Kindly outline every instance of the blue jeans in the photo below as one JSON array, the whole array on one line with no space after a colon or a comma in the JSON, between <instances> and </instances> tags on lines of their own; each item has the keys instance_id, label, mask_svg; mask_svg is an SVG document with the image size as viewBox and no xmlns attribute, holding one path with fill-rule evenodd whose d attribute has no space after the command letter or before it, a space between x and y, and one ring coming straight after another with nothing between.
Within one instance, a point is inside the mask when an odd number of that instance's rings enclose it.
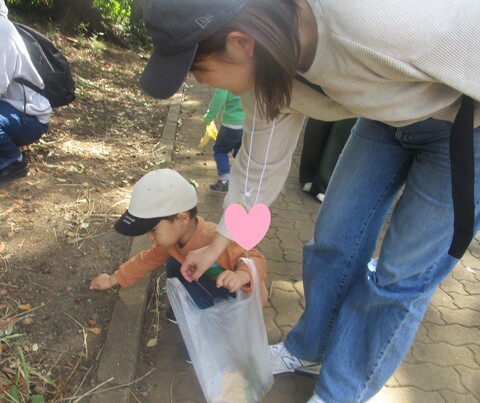
<instances>
[{"instance_id":1,"label":"blue jeans","mask_svg":"<svg viewBox=\"0 0 480 403\"><path fill-rule=\"evenodd\" d=\"M359 119L355 126L335 169L316 222L314 238L304 248L303 275L306 303L304 313L286 337L285 346L294 355L307 360L321 362L322 366L315 389L320 398L327 402L358 402L368 400L384 385L401 363L408 351L429 302L437 286L448 274L457 262L448 252L453 232L453 213L449 153L450 123L431 119L401 128L397 128L365 119ZM475 233L479 227L480 127L475 132L475 204L476 208ZM391 206L403 186L403 192L393 211L389 228L386 232L378 259L371 261L378 237Z\"/></svg>"},{"instance_id":2,"label":"blue jeans","mask_svg":"<svg viewBox=\"0 0 480 403\"><path fill-rule=\"evenodd\" d=\"M166 268L167 278L178 278L192 298L193 300L200 309L205 309L214 305L215 299L226 299L230 297L235 298L237 294L231 293L224 287L217 288L215 281L204 276L202 276L198 281L199 285L195 282L190 283L186 281L180 271L181 264L176 259L171 258L167 261Z\"/></svg>"},{"instance_id":3,"label":"blue jeans","mask_svg":"<svg viewBox=\"0 0 480 403\"><path fill-rule=\"evenodd\" d=\"M230 173L230 166L228 154L231 152L234 159L237 154L241 144L243 129L233 129L221 125L218 132L216 140L213 146L214 158L216 162L218 174L219 177Z\"/></svg>"},{"instance_id":4,"label":"blue jeans","mask_svg":"<svg viewBox=\"0 0 480 403\"><path fill-rule=\"evenodd\" d=\"M34 143L48 130L48 124L40 123L35 116L26 115L16 109L6 101L0 101L0 170L14 163L20 156L21 152L18 147Z\"/></svg>"}]
</instances>

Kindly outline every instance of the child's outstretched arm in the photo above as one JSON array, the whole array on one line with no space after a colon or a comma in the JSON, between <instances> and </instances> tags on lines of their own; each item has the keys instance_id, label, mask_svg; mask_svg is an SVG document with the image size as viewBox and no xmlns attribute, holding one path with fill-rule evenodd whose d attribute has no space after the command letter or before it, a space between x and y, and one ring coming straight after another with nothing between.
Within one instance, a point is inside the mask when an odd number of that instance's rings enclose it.
<instances>
[{"instance_id":1,"label":"child's outstretched arm","mask_svg":"<svg viewBox=\"0 0 480 403\"><path fill-rule=\"evenodd\" d=\"M115 274L110 275L106 273L102 273L94 278L91 282L90 285L90 290L96 290L100 291L109 289L114 286L118 284Z\"/></svg>"}]
</instances>

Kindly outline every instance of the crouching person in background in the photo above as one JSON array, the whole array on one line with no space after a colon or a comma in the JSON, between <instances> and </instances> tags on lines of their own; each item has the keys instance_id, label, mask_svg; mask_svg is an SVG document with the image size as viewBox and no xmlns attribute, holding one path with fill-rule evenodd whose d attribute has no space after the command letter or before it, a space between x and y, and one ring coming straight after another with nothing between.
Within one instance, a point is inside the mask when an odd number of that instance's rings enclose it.
<instances>
[{"instance_id":1,"label":"crouching person in background","mask_svg":"<svg viewBox=\"0 0 480 403\"><path fill-rule=\"evenodd\" d=\"M48 100L44 97L30 88L15 81L16 78L22 78L41 88L43 87L43 81L33 65L22 38L14 26L8 19L8 10L5 4L4 0L0 0L0 36L1 40L0 51L0 183L4 183L26 175L29 171L28 162L19 147L31 144L38 140L48 129L48 125L52 109Z\"/></svg>"}]
</instances>

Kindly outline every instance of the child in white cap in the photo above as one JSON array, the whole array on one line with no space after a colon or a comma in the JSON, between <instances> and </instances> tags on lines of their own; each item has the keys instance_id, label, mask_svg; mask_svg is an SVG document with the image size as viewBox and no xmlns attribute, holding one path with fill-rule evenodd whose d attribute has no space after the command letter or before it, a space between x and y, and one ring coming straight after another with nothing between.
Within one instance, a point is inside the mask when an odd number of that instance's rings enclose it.
<instances>
[{"instance_id":1,"label":"child in white cap","mask_svg":"<svg viewBox=\"0 0 480 403\"><path fill-rule=\"evenodd\" d=\"M230 294L240 289L248 293L252 290L252 276L248 267L241 259L245 255L243 249L234 242L220 255L216 262L224 271L214 280L204 275L198 282L186 282L180 272L180 268L188 252L210 244L216 233L216 225L197 215L197 196L195 188L179 173L170 169L160 169L146 174L135 184L128 209L115 224L116 231L123 235L136 236L146 234L153 244L150 249L143 251L124 263L112 274L103 273L97 276L91 281L90 290L106 290L116 285L123 287L131 286L160 266L166 264L167 277L178 277L200 309L212 307L215 298L228 298ZM248 255L255 263L261 283L261 292L263 305L267 303L267 292L264 282L267 268L264 256L256 250L251 250ZM171 311L166 314L172 322Z\"/></svg>"}]
</instances>

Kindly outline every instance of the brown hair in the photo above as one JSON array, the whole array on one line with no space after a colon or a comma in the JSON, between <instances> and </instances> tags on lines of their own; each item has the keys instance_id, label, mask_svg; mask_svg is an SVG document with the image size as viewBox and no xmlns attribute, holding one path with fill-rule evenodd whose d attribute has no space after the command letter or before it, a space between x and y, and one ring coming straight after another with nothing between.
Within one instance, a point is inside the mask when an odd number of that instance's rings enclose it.
<instances>
[{"instance_id":1,"label":"brown hair","mask_svg":"<svg viewBox=\"0 0 480 403\"><path fill-rule=\"evenodd\" d=\"M190 218L191 219L197 216L198 212L198 210L196 206L191 209L187 211L188 214ZM171 222L173 222L177 216L178 214L179 213L168 216L162 217L161 217L159 221L162 220L167 220Z\"/></svg>"},{"instance_id":2,"label":"brown hair","mask_svg":"<svg viewBox=\"0 0 480 403\"><path fill-rule=\"evenodd\" d=\"M291 100L292 83L296 73L300 44L297 26L297 6L294 0L251 0L233 19L213 35L199 43L195 61L199 61L215 54L223 54L225 51L227 35L233 31L245 32L252 36L256 42L254 51L255 63L255 94L258 101L260 113L272 121L280 113L281 109L289 105Z\"/></svg>"}]
</instances>

